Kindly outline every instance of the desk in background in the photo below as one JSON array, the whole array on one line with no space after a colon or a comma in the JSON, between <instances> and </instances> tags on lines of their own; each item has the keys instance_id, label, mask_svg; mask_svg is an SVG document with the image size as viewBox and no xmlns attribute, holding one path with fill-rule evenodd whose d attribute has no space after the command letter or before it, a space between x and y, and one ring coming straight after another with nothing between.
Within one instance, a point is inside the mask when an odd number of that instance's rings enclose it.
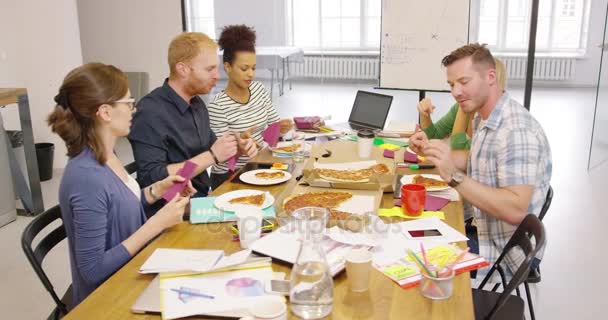
<instances>
[{"instance_id":1,"label":"desk in background","mask_svg":"<svg viewBox=\"0 0 608 320\"><path fill-rule=\"evenodd\" d=\"M23 135L24 149L27 171L27 178L30 186L22 186L18 189L28 190L25 193L19 192L21 198L27 211L32 214L38 214L43 212L44 208L35 147L28 96L26 88L0 88L0 106L4 106L13 104L17 104L19 113L21 128ZM14 156L13 150L8 143L8 148L9 156ZM12 183L5 180L3 183Z\"/></svg>"},{"instance_id":2,"label":"desk in background","mask_svg":"<svg viewBox=\"0 0 608 320\"><path fill-rule=\"evenodd\" d=\"M268 69L271 73L270 97L274 96L273 93L275 78L275 74L279 85L279 96L283 95L284 91L284 85L286 78L289 80L289 89L293 88L289 74L289 63L303 62L304 54L303 50L297 47L283 46L256 46L256 65L257 69ZM220 56L220 61L223 62L222 57L222 51L218 51L218 55ZM224 70L221 66L220 70Z\"/></svg>"}]
</instances>

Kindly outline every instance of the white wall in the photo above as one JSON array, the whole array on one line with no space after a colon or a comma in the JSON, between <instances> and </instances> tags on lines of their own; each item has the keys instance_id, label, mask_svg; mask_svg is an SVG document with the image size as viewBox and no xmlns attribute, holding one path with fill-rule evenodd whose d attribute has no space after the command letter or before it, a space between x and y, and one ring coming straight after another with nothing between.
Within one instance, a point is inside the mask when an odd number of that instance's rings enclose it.
<instances>
[{"instance_id":1,"label":"white wall","mask_svg":"<svg viewBox=\"0 0 608 320\"><path fill-rule=\"evenodd\" d=\"M235 24L245 24L255 29L257 37L257 45L262 46L281 46L286 44L286 29L285 0L258 0L254 1L248 0L216 0L214 3L214 9L216 32L216 37L219 38L221 28L228 25Z\"/></svg>"},{"instance_id":2,"label":"white wall","mask_svg":"<svg viewBox=\"0 0 608 320\"><path fill-rule=\"evenodd\" d=\"M169 73L169 68L167 62L167 49L172 38L182 32L181 13L181 1L175 0L131 0L127 1L117 0L77 0L83 62L100 62L112 64L125 71L144 71L150 73L150 89L160 86Z\"/></svg>"},{"instance_id":3,"label":"white wall","mask_svg":"<svg viewBox=\"0 0 608 320\"><path fill-rule=\"evenodd\" d=\"M56 144L54 166L59 168L64 167L67 159L65 146L59 136L52 133L46 123L46 118L54 106L53 98L57 93L64 76L72 69L82 63L76 4L76 0L62 0L46 1L24 0L17 1L0 0L0 65L0 87L26 87L28 91L35 142L51 142ZM17 105L10 105L2 111L6 129L20 129Z\"/></svg>"},{"instance_id":4,"label":"white wall","mask_svg":"<svg viewBox=\"0 0 608 320\"><path fill-rule=\"evenodd\" d=\"M596 86L598 81L601 50L602 49L597 46L603 43L604 29L605 21L608 3L608 0L591 0L589 28L589 35L587 46L587 53L584 58L577 60L576 67L576 73L574 78L570 84L573 86Z\"/></svg>"}]
</instances>

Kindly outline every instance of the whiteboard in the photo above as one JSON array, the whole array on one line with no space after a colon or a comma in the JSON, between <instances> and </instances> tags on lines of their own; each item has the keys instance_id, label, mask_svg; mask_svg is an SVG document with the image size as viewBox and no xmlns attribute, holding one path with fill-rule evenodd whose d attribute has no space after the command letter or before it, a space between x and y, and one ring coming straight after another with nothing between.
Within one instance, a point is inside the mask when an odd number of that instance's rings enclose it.
<instances>
[{"instance_id":1,"label":"whiteboard","mask_svg":"<svg viewBox=\"0 0 608 320\"><path fill-rule=\"evenodd\" d=\"M449 90L446 80L445 69L441 63L442 58L455 49L468 43L469 29L469 12L470 4L469 0L383 0L382 6L380 59L380 87L399 89L445 91Z\"/></svg>"}]
</instances>

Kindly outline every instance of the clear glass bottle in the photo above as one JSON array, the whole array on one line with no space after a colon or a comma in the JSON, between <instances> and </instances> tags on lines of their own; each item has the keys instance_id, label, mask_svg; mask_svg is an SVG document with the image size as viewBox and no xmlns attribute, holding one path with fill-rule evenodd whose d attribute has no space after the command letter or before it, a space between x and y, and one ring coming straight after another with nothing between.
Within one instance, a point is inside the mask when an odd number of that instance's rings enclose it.
<instances>
[{"instance_id":1,"label":"clear glass bottle","mask_svg":"<svg viewBox=\"0 0 608 320\"><path fill-rule=\"evenodd\" d=\"M290 300L292 312L303 319L316 319L325 317L332 311L333 301L333 279L321 243L328 216L327 209L308 207L296 210L291 214L296 220L298 231L302 236L301 247L291 273L291 279Z\"/></svg>"}]
</instances>

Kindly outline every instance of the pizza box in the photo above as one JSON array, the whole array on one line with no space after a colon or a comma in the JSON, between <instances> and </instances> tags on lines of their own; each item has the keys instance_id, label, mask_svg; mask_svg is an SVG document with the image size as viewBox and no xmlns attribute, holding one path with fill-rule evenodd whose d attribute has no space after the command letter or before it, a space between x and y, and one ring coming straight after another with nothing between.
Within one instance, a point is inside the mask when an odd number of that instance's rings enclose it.
<instances>
[{"instance_id":1,"label":"pizza box","mask_svg":"<svg viewBox=\"0 0 608 320\"><path fill-rule=\"evenodd\" d=\"M383 157L384 150L377 147L372 147L372 156L368 159L362 159L358 157L357 142L338 140L334 140L321 144L315 145L311 152L311 156L306 163L302 171L303 181L314 187L341 189L364 190L374 190L381 189L385 192L392 192L396 177L396 164L394 159ZM317 168L352 170L368 167L375 164L384 164L388 166L389 170L389 174L378 175L374 175L366 182L345 182L329 181L320 177L314 169Z\"/></svg>"},{"instance_id":2,"label":"pizza box","mask_svg":"<svg viewBox=\"0 0 608 320\"><path fill-rule=\"evenodd\" d=\"M347 230L356 232L362 230L366 223L370 221L369 215L376 215L381 203L383 194L382 190L378 188L374 190L346 189L332 190L321 187L315 187L304 185L297 185L289 192L285 192L279 197L275 203L279 224L283 225L292 220L290 213L283 209L283 203L293 196L305 193L314 192L323 192L332 191L349 192L354 196L335 209L353 214L352 218L347 221L339 221L330 219L328 224L330 227L336 225Z\"/></svg>"}]
</instances>

